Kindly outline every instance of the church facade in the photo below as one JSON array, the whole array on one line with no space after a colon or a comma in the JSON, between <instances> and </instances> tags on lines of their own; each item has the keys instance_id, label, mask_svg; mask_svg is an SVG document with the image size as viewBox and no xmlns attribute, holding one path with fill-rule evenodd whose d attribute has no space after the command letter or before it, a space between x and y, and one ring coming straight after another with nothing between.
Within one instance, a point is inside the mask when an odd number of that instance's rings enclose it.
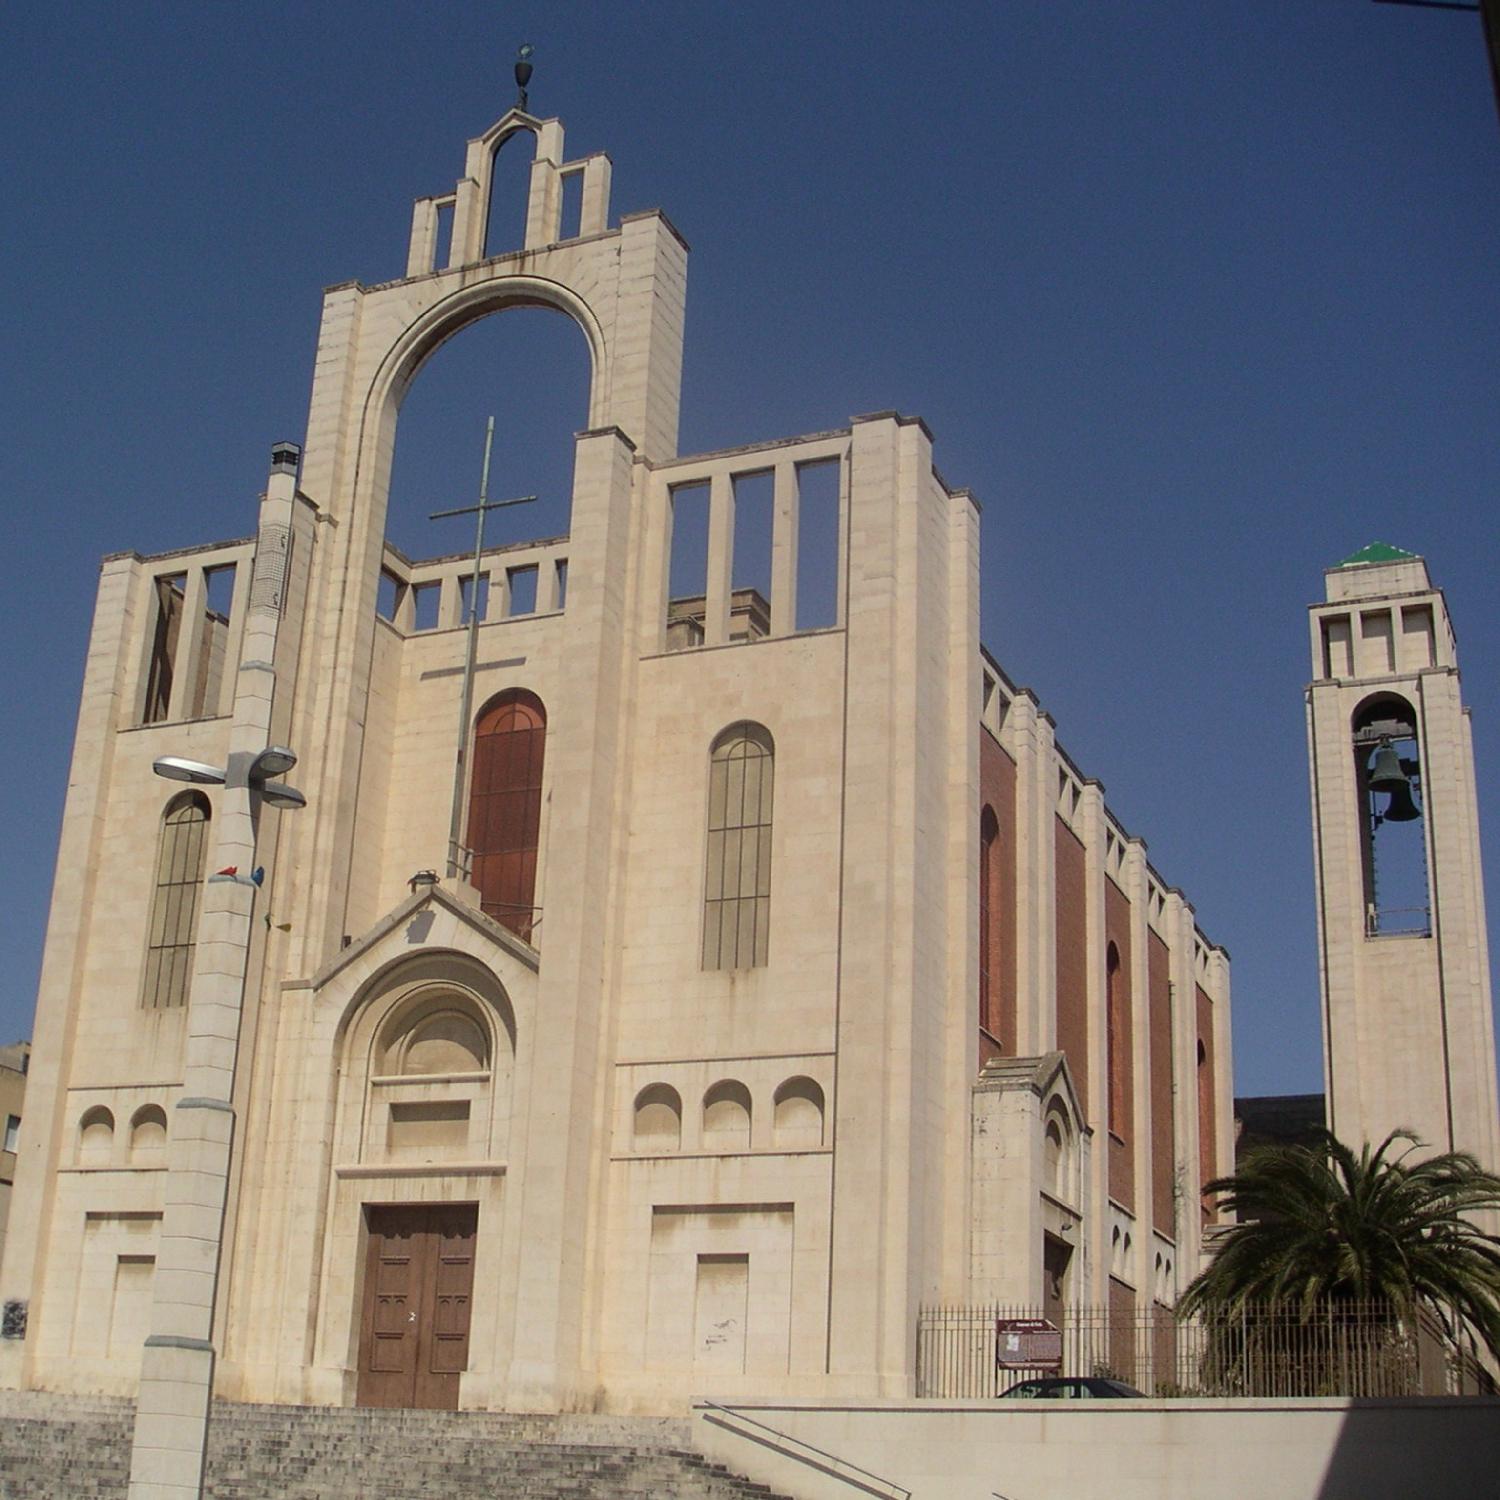
<instances>
[{"instance_id":1,"label":"church facade","mask_svg":"<svg viewBox=\"0 0 1500 1500\"><path fill-rule=\"evenodd\" d=\"M1144 1309L1167 1304L1199 1267L1206 1215L1198 1188L1232 1164L1228 960L1058 744L1052 719L980 645L979 506L939 478L922 421L880 412L835 431L687 457L676 452L687 246L659 211L609 218L609 159L566 160L561 124L512 111L474 142L455 192L417 202L405 277L326 293L305 448L277 447L254 538L102 564L44 960L22 1153L1 1280L0 1381L55 1390L133 1392L147 1339L183 1358L211 1341L218 1394L246 1400L519 1409L671 1410L697 1395L908 1396L923 1302ZM384 540L400 399L436 346L471 322L515 306L547 306L577 322L591 348L590 426L577 437L569 535L483 553L483 621L466 631L473 559L409 560ZM798 621L799 538L816 481L836 506L837 570L830 618ZM494 155L535 145L523 249L483 256ZM771 594L735 587L735 494L766 475L772 492ZM692 495L709 507L707 585L699 598L668 597L674 511ZM563 196L577 188L578 222L562 235Z\"/></svg>"}]
</instances>

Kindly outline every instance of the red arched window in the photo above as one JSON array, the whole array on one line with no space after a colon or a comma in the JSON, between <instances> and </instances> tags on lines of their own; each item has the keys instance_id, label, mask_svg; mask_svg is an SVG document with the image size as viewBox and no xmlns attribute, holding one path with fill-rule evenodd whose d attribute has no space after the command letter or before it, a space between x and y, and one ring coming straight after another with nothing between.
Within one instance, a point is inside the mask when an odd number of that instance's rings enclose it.
<instances>
[{"instance_id":1,"label":"red arched window","mask_svg":"<svg viewBox=\"0 0 1500 1500\"><path fill-rule=\"evenodd\" d=\"M985 806L982 812L980 834L979 907L979 1025L998 1041L1002 1040L998 1034L994 921L998 905L997 868L998 821L992 808Z\"/></svg>"},{"instance_id":2,"label":"red arched window","mask_svg":"<svg viewBox=\"0 0 1500 1500\"><path fill-rule=\"evenodd\" d=\"M1196 1045L1200 1172L1200 1186L1215 1177L1214 1166L1216 1155L1213 1071L1209 1052L1201 1035ZM1208 1196L1200 1199L1203 1219L1207 1220L1213 1217L1214 1203Z\"/></svg>"},{"instance_id":3,"label":"red arched window","mask_svg":"<svg viewBox=\"0 0 1500 1500\"><path fill-rule=\"evenodd\" d=\"M515 688L501 694L484 708L476 723L467 843L472 857L471 881L479 891L484 912L529 941L535 921L534 896L542 796L545 711L538 697Z\"/></svg>"},{"instance_id":4,"label":"red arched window","mask_svg":"<svg viewBox=\"0 0 1500 1500\"><path fill-rule=\"evenodd\" d=\"M1120 957L1116 945L1111 942L1107 948L1106 1001L1108 1101L1108 1126L1113 1135L1126 1140L1131 1106L1127 1084L1129 1029L1125 1011Z\"/></svg>"}]
</instances>

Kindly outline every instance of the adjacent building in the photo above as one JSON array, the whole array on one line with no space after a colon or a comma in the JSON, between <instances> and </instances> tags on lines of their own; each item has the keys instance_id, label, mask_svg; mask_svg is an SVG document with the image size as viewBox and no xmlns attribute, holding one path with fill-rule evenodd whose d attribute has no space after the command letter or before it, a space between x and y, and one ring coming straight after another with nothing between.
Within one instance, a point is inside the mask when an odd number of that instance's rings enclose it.
<instances>
[{"instance_id":1,"label":"adjacent building","mask_svg":"<svg viewBox=\"0 0 1500 1500\"><path fill-rule=\"evenodd\" d=\"M3 1257L6 1230L8 1225L22 1122L27 1076L29 1068L30 1046L24 1041L0 1048L0 1123L3 1127L3 1135L0 1139L0 1257Z\"/></svg>"}]
</instances>

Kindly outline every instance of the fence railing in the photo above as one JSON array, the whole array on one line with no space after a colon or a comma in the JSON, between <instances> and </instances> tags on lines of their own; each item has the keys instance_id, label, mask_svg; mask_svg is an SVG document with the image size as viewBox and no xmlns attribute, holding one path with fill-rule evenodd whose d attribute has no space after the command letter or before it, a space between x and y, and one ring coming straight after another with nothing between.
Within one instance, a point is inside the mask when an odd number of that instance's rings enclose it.
<instances>
[{"instance_id":1,"label":"fence railing","mask_svg":"<svg viewBox=\"0 0 1500 1500\"><path fill-rule=\"evenodd\" d=\"M1149 1396L1392 1396L1470 1393L1484 1386L1488 1377L1472 1355L1454 1346L1431 1315L1405 1316L1386 1302L1355 1302L1321 1310L1304 1318L1296 1307L1274 1307L1228 1316L1181 1319L1169 1308L1070 1307L1053 1318L1061 1333L1061 1366L1025 1367L1000 1363L999 1320L1041 1319L1043 1309L1000 1305L923 1307L918 1322L916 1387L918 1397L982 1399L997 1396L1021 1380L1043 1375L1102 1376L1120 1380Z\"/></svg>"}]
</instances>

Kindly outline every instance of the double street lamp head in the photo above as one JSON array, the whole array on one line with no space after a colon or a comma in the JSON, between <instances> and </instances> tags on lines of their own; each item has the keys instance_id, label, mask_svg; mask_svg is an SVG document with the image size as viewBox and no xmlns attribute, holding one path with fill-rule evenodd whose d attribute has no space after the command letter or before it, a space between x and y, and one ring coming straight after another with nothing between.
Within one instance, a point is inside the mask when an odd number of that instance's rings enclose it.
<instances>
[{"instance_id":1,"label":"double street lamp head","mask_svg":"<svg viewBox=\"0 0 1500 1500\"><path fill-rule=\"evenodd\" d=\"M282 809L302 808L306 805L305 795L295 788L267 778L279 776L292 769L297 764L297 755L287 747L272 745L260 751L251 762L246 773L246 783L270 806ZM166 779L198 785L224 785L229 774L224 768L182 757L162 755L153 762L154 773Z\"/></svg>"}]
</instances>

